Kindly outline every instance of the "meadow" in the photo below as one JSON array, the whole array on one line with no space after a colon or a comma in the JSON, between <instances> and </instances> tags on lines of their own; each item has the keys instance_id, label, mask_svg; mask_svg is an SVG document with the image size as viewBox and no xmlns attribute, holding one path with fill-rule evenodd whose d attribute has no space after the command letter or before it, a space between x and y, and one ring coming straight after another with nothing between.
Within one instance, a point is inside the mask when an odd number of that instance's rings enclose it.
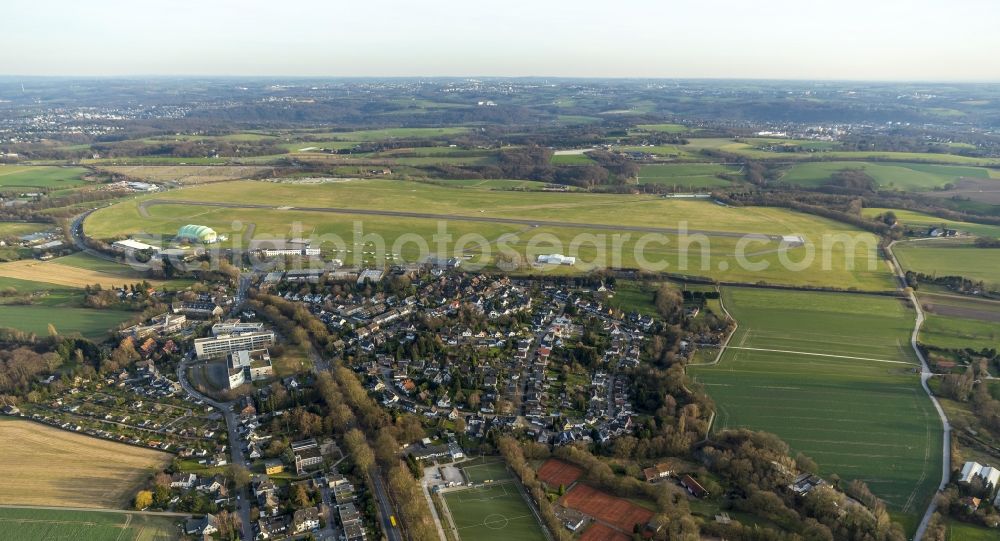
<instances>
[{"instance_id":1,"label":"meadow","mask_svg":"<svg viewBox=\"0 0 1000 541\"><path fill-rule=\"evenodd\" d=\"M652 196L494 191L385 180L360 180L316 185L239 181L187 188L125 202L93 213L84 224L87 234L101 239L143 234L170 236L186 223L206 224L235 240L242 237L252 219L255 237L336 235L353 245L355 223L361 223L364 232L382 234L389 249L409 232L433 246L432 237L443 223L455 240L468 233L477 233L494 245L501 240L525 262L540 253L573 253L581 258L581 265L553 270L562 273L582 273L591 262L597 267L650 268L649 263L664 271L733 281L812 285L870 290L892 288L892 279L885 264L875 257L876 238L840 223L782 209L758 207L728 208L705 201L666 199ZM324 206L428 213L441 218L354 215L300 210L293 206L307 201L311 208ZM738 235L748 233L767 235L801 235L809 246L789 249L786 257L793 262L806 261L799 271L782 264L776 237L741 240ZM186 200L276 205L287 203L288 208L252 209L186 205ZM691 233L685 239L668 230L646 242L643 231L627 231L628 227L669 229L686 227ZM498 263L492 256L475 259L483 250L475 245L465 245L474 262L490 265ZM402 244L396 254L405 258L418 252L419 241ZM547 221L533 225L490 222L491 218ZM835 242L823 245L826 235L841 235L857 243ZM356 259L358 246L347 245L346 261ZM764 265L765 269L742 264L736 253L742 253L749 262ZM164 202L149 207L141 204L147 198ZM182 200L179 204L163 204L173 199ZM610 255L623 254L617 262ZM534 271L528 264L521 270Z\"/></svg>"},{"instance_id":2,"label":"meadow","mask_svg":"<svg viewBox=\"0 0 1000 541\"><path fill-rule=\"evenodd\" d=\"M928 214L912 211L897 209L875 208L867 208L862 210L862 215L869 219L892 210L900 224L916 228L923 227L931 228L944 226L970 235L1000 238L1000 226L950 220ZM997 185L1000 186L1000 180Z\"/></svg>"},{"instance_id":3,"label":"meadow","mask_svg":"<svg viewBox=\"0 0 1000 541\"><path fill-rule=\"evenodd\" d=\"M895 244L893 251L904 269L936 276L960 276L973 280L981 280L994 287L1000 286L1000 249L990 249L978 248L966 241L942 240L928 240L924 241L904 242Z\"/></svg>"},{"instance_id":4,"label":"meadow","mask_svg":"<svg viewBox=\"0 0 1000 541\"><path fill-rule=\"evenodd\" d=\"M514 480L509 480L493 483L480 488L468 488L444 493L443 497L461 541L504 541L512 539L523 541L544 541L546 537Z\"/></svg>"},{"instance_id":5,"label":"meadow","mask_svg":"<svg viewBox=\"0 0 1000 541\"><path fill-rule=\"evenodd\" d=\"M782 139L758 138L743 139L739 141L727 138L693 138L680 149L690 155L700 154L704 151L720 151L756 159L788 161L814 161L818 159L833 160L866 160L900 162L911 162L954 165L985 166L1000 166L1000 159L992 158L976 158L952 154L940 154L909 152L875 151L855 151L825 150L831 146L829 142L801 141ZM762 149L767 146L785 146L790 144L801 145L816 150L812 152L778 152Z\"/></svg>"},{"instance_id":6,"label":"meadow","mask_svg":"<svg viewBox=\"0 0 1000 541\"><path fill-rule=\"evenodd\" d=\"M114 329L123 322L138 314L119 310L110 310L72 307L4 305L0 311L0 327L14 328L41 336L48 336L48 325L52 324L60 335L71 335L77 333L86 338L97 340L105 338L110 330Z\"/></svg>"},{"instance_id":7,"label":"meadow","mask_svg":"<svg viewBox=\"0 0 1000 541\"><path fill-rule=\"evenodd\" d=\"M740 326L718 365L694 366L689 370L715 400L718 410L713 430L744 427L775 433L788 443L794 452L801 452L815 459L823 476L838 474L843 480L862 479L892 510L909 516L922 513L941 478L941 427L937 414L919 385L919 365L909 345L909 337L916 315L897 298L848 294L723 288L724 302Z\"/></svg>"},{"instance_id":8,"label":"meadow","mask_svg":"<svg viewBox=\"0 0 1000 541\"><path fill-rule=\"evenodd\" d=\"M49 230L55 228L54 224L44 223L18 222L0 222L0 238L7 237L18 237L37 232Z\"/></svg>"},{"instance_id":9,"label":"meadow","mask_svg":"<svg viewBox=\"0 0 1000 541\"><path fill-rule=\"evenodd\" d=\"M0 165L0 189L13 188L41 188L54 190L77 187L86 184L82 177L89 172L86 168L74 167L36 166L20 166Z\"/></svg>"},{"instance_id":10,"label":"meadow","mask_svg":"<svg viewBox=\"0 0 1000 541\"><path fill-rule=\"evenodd\" d=\"M180 538L177 518L141 515L127 512L117 512L0 508L0 526L3 530L6 539L21 541L38 540L109 541L172 541Z\"/></svg>"},{"instance_id":11,"label":"meadow","mask_svg":"<svg viewBox=\"0 0 1000 541\"><path fill-rule=\"evenodd\" d=\"M139 487L152 472L158 471L170 462L171 455L157 451L99 439L24 420L4 418L0 420L0 456L5 457L0 463L0 504L96 508L126 508Z\"/></svg>"},{"instance_id":12,"label":"meadow","mask_svg":"<svg viewBox=\"0 0 1000 541\"><path fill-rule=\"evenodd\" d=\"M640 124L636 126L637 130L649 132L675 134L690 131L686 126L679 124L665 123L663 124Z\"/></svg>"},{"instance_id":13,"label":"meadow","mask_svg":"<svg viewBox=\"0 0 1000 541\"><path fill-rule=\"evenodd\" d=\"M985 168L947 165L936 165L921 163L876 163L860 161L826 161L805 163L792 166L781 176L780 181L786 183L809 187L817 187L829 182L833 174L845 169L860 169L873 178L881 189L897 189L911 191L926 191L941 187L966 177L988 179L997 172Z\"/></svg>"},{"instance_id":14,"label":"meadow","mask_svg":"<svg viewBox=\"0 0 1000 541\"><path fill-rule=\"evenodd\" d=\"M642 166L639 173L639 184L655 184L674 185L679 187L702 188L710 188L732 185L730 181L717 177L721 174L737 174L741 171L739 167L720 164L693 163L689 164L655 164Z\"/></svg>"},{"instance_id":15,"label":"meadow","mask_svg":"<svg viewBox=\"0 0 1000 541\"><path fill-rule=\"evenodd\" d=\"M249 178L268 174L272 169L268 167L254 166L202 166L198 165L168 166L114 166L100 167L101 171L129 176L128 177L151 182L173 182L185 185L224 181Z\"/></svg>"}]
</instances>

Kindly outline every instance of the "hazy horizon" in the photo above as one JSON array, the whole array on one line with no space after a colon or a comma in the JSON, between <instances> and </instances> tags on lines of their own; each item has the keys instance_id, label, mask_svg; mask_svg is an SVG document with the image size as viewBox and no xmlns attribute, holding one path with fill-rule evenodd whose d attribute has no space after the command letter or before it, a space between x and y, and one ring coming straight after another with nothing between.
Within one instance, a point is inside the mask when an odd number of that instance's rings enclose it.
<instances>
[{"instance_id":1,"label":"hazy horizon","mask_svg":"<svg viewBox=\"0 0 1000 541\"><path fill-rule=\"evenodd\" d=\"M1000 48L1000 35L990 27L1000 16L1000 5L986 0L888 0L876 3L851 0L818 4L778 0L762 6L731 0L711 2L633 0L612 5L591 0L538 2L513 0L497 7L438 0L416 3L393 0L375 0L357 6L307 0L286 5L256 0L201 3L190 0L151 5L115 0L96 0L89 2L11 0L5 8L0 47L17 53L0 62L0 74L15 77L300 77L304 78L521 77L604 79L699 79L930 82L1000 82L1000 67L991 56Z\"/></svg>"}]
</instances>

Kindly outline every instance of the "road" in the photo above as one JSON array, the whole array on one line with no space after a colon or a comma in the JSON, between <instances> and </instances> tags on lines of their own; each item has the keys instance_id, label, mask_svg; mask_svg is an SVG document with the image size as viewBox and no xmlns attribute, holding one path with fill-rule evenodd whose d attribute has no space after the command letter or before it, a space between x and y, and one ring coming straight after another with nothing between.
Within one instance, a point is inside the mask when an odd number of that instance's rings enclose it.
<instances>
[{"instance_id":1,"label":"road","mask_svg":"<svg viewBox=\"0 0 1000 541\"><path fill-rule=\"evenodd\" d=\"M176 200L152 199L139 204L140 215L147 216L149 207L161 204L247 209L287 210L387 217L395 217L487 223L496 223L536 227L538 226L652 233L700 235L720 237L747 238L766 240L780 240L782 236L757 233L746 233L692 229L683 231L675 228L668 228L606 224L566 222L483 216L426 213L372 209L362 209L331 207L294 207L277 205Z\"/></svg>"},{"instance_id":2,"label":"road","mask_svg":"<svg viewBox=\"0 0 1000 541\"><path fill-rule=\"evenodd\" d=\"M398 528L393 526L390 521L390 517L395 515L392 506L384 485L384 479L382 473L377 467L373 467L369 472L374 496L379 512L380 520L383 531L386 535L388 541L402 541L402 537Z\"/></svg>"},{"instance_id":3,"label":"road","mask_svg":"<svg viewBox=\"0 0 1000 541\"><path fill-rule=\"evenodd\" d=\"M243 453L242 446L242 440L238 432L238 420L233 410L233 402L218 402L199 392L191 385L186 376L186 372L190 360L187 356L179 365L177 371L178 381L189 396L199 399L217 409L223 414L227 427L232 464L239 464L249 469L250 465ZM247 541L254 540L253 525L250 519L250 494L247 486L237 492L238 504L238 511L242 527L242 540Z\"/></svg>"},{"instance_id":4,"label":"road","mask_svg":"<svg viewBox=\"0 0 1000 541\"><path fill-rule=\"evenodd\" d=\"M919 332L923 324L925 317L920 304L914 292L909 289L908 294L917 314L914 328L911 335L911 346L921 363L921 385L936 409L942 423L943 431L943 442L942 475L938 490L943 490L948 482L951 468L951 456L950 439L951 427L943 409L930 389L928 383L932 375L926 360L918 345ZM899 281L900 289L907 292L905 274L892 250L897 241L893 241L885 248L889 257L895 274ZM936 510L936 502L933 498L928 506L915 534L914 540L919 541L924 538L930 520Z\"/></svg>"}]
</instances>

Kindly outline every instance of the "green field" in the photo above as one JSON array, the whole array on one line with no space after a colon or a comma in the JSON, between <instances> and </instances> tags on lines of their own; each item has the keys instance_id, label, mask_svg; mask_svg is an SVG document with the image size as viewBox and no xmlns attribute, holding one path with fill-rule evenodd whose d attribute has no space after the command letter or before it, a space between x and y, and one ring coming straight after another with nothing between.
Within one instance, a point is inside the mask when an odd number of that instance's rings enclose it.
<instances>
[{"instance_id":1,"label":"green field","mask_svg":"<svg viewBox=\"0 0 1000 541\"><path fill-rule=\"evenodd\" d=\"M636 126L636 129L648 132L666 133L673 134L682 133L689 130L686 126L679 124L664 123L666 124L641 124Z\"/></svg>"},{"instance_id":2,"label":"green field","mask_svg":"<svg viewBox=\"0 0 1000 541\"><path fill-rule=\"evenodd\" d=\"M939 163L951 165L990 166L1000 165L1000 159L992 158L976 158L952 154L940 154L909 152L871 151L850 151L826 150L835 147L834 143L823 141L799 140L764 138L751 138L738 141L727 138L692 138L682 149L686 152L693 154L707 150L727 152L733 154L758 159L770 159L784 161L813 161L818 159L837 160L867 160L900 162ZM816 150L816 152L778 152L762 149L767 146L786 146L795 145Z\"/></svg>"},{"instance_id":3,"label":"green field","mask_svg":"<svg viewBox=\"0 0 1000 541\"><path fill-rule=\"evenodd\" d=\"M513 477L503 461L499 458L495 457L483 457L461 463L460 467L468 481L474 483L483 483L489 481L496 481L512 479Z\"/></svg>"},{"instance_id":4,"label":"green field","mask_svg":"<svg viewBox=\"0 0 1000 541\"><path fill-rule=\"evenodd\" d=\"M1000 226L950 220L923 213L905 210L880 208L867 208L862 210L862 215L868 218L872 218L890 211L894 212L898 220L902 225L916 228L923 227L939 227L943 226L976 236L983 236L1000 238Z\"/></svg>"},{"instance_id":5,"label":"green field","mask_svg":"<svg viewBox=\"0 0 1000 541\"><path fill-rule=\"evenodd\" d=\"M20 166L0 165L0 189L11 188L41 188L57 190L67 188L72 188L85 184L81 177L90 171L86 169L77 167L34 166Z\"/></svg>"},{"instance_id":6,"label":"green field","mask_svg":"<svg viewBox=\"0 0 1000 541\"><path fill-rule=\"evenodd\" d=\"M963 523L952 520L948 524L947 541L995 541L999 535L996 529L991 529L975 525Z\"/></svg>"},{"instance_id":7,"label":"green field","mask_svg":"<svg viewBox=\"0 0 1000 541\"><path fill-rule=\"evenodd\" d=\"M973 280L981 280L993 286L1000 286L1000 249L992 249L978 248L968 242L948 240L929 240L925 241L904 242L895 244L893 251L904 269L936 276L960 276Z\"/></svg>"},{"instance_id":8,"label":"green field","mask_svg":"<svg viewBox=\"0 0 1000 541\"><path fill-rule=\"evenodd\" d=\"M725 186L730 186L731 182L718 177L719 174L737 174L741 171L739 167L716 164L655 164L642 166L639 173L639 184L654 184L675 185L679 187L702 188L709 188Z\"/></svg>"},{"instance_id":9,"label":"green field","mask_svg":"<svg viewBox=\"0 0 1000 541\"><path fill-rule=\"evenodd\" d=\"M7 222L0 222L0 238L5 237L18 237L30 234L36 232L44 231L55 228L55 224L41 223Z\"/></svg>"},{"instance_id":10,"label":"green field","mask_svg":"<svg viewBox=\"0 0 1000 541\"><path fill-rule=\"evenodd\" d=\"M937 294L926 292L921 288L918 292L919 301L924 309L926 319L921 329L920 338L921 343L942 348L953 349L971 348L976 350L994 348L1000 343L1000 302L972 297L964 297L949 293Z\"/></svg>"},{"instance_id":11,"label":"green field","mask_svg":"<svg viewBox=\"0 0 1000 541\"><path fill-rule=\"evenodd\" d=\"M534 515L521 493L515 480L492 484L479 488L470 488L444 493L443 498L452 517L459 536L462 541L505 541L515 539L522 541L545 541L546 537Z\"/></svg>"},{"instance_id":12,"label":"green field","mask_svg":"<svg viewBox=\"0 0 1000 541\"><path fill-rule=\"evenodd\" d=\"M315 138L328 138L332 140L364 142L394 139L438 138L466 133L470 128L460 127L442 127L440 128L392 128L352 131L348 132L329 132L321 134L309 134Z\"/></svg>"},{"instance_id":13,"label":"green field","mask_svg":"<svg viewBox=\"0 0 1000 541\"><path fill-rule=\"evenodd\" d=\"M60 335L79 333L87 338L100 339L106 336L108 332L137 313L117 310L102 310L83 308L43 306L16 306L4 305L0 311L0 327L15 328L41 336L47 336L47 325L52 323Z\"/></svg>"},{"instance_id":14,"label":"green field","mask_svg":"<svg viewBox=\"0 0 1000 541\"><path fill-rule=\"evenodd\" d=\"M745 427L776 433L796 451L815 458L823 475L838 474L845 480L862 479L892 510L912 516L923 512L941 477L941 427L937 414L919 385L919 366L908 343L916 315L893 297L728 288L723 290L725 304L740 326L718 365L692 367L690 371L716 401L718 411L713 429Z\"/></svg>"},{"instance_id":15,"label":"green field","mask_svg":"<svg viewBox=\"0 0 1000 541\"><path fill-rule=\"evenodd\" d=\"M592 165L596 163L594 160L585 154L554 154L549 162L553 165Z\"/></svg>"},{"instance_id":16,"label":"green field","mask_svg":"<svg viewBox=\"0 0 1000 541\"><path fill-rule=\"evenodd\" d=\"M780 180L787 183L810 187L820 186L829 182L833 174L844 169L861 169L875 180L881 189L896 189L914 191L924 191L942 187L946 184L955 182L963 177L980 178L990 178L990 170L978 167L973 167L908 163L834 162L814 162L795 165L788 169Z\"/></svg>"},{"instance_id":17,"label":"green field","mask_svg":"<svg viewBox=\"0 0 1000 541\"><path fill-rule=\"evenodd\" d=\"M171 517L148 516L124 512L110 512L0 508L0 527L3 531L2 538L14 541L38 541L61 540L84 541L171 541L180 538L179 529L176 525L179 520Z\"/></svg>"},{"instance_id":18,"label":"green field","mask_svg":"<svg viewBox=\"0 0 1000 541\"><path fill-rule=\"evenodd\" d=\"M496 243L506 234L505 243L525 261L538 254L557 252L580 256L580 264L551 270L560 273L586 272L589 262L598 267L644 268L744 282L768 281L774 283L865 289L892 289L892 279L885 264L875 258L876 237L833 221L777 208L753 207L725 207L706 201L666 199L654 196L502 191L468 189L393 180L361 180L317 185L238 181L191 187L127 201L91 214L84 226L89 235L107 239L140 234L173 235L179 227L188 223L204 224L233 239L241 238L252 219L257 237L337 234L353 252L344 254L351 261L357 254L352 229L361 223L364 233L377 233L384 238L387 249L405 257L420 252L414 241L392 249L405 233L414 233L429 243L440 225L445 225L455 241L466 234L477 233L496 250ZM309 205L395 211L412 211L440 215L442 219L338 214L296 210L294 206L307 201ZM140 212L139 203L146 198L286 205L290 208L268 210L158 204ZM806 261L799 270L782 264L776 239L740 239L727 233L754 233L774 235L803 235L808 246L789 249L787 257L792 262ZM681 238L675 233L656 234L650 239L644 232L616 230L620 227L686 228L706 232ZM493 218L547 221L581 226L507 224L489 221ZM478 245L468 246L478 262L490 265L496 260ZM739 244L747 261L767 266L763 269L741 264L736 249ZM475 221L449 219L449 216L474 217ZM824 237L840 234L841 240ZM525 262L525 273L534 270Z\"/></svg>"}]
</instances>

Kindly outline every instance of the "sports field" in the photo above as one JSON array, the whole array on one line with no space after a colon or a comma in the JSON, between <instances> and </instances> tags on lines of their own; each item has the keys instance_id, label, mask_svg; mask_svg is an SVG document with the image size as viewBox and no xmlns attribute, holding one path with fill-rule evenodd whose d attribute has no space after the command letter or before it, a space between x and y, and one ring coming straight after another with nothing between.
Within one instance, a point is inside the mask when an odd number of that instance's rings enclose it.
<instances>
[{"instance_id":1,"label":"sports field","mask_svg":"<svg viewBox=\"0 0 1000 541\"><path fill-rule=\"evenodd\" d=\"M172 541L180 538L178 525L182 518L151 516L124 512L96 512L65 510L55 510L0 508L0 528L3 532L3 538L15 541L38 541L61 540L84 541Z\"/></svg>"},{"instance_id":2,"label":"sports field","mask_svg":"<svg viewBox=\"0 0 1000 541\"><path fill-rule=\"evenodd\" d=\"M937 276L960 276L973 280L981 280L994 287L1000 286L1000 249L990 249L978 248L966 241L940 240L930 240L898 243L893 247L893 251L904 269Z\"/></svg>"},{"instance_id":3,"label":"sports field","mask_svg":"<svg viewBox=\"0 0 1000 541\"><path fill-rule=\"evenodd\" d=\"M40 188L53 189L72 188L85 184L81 177L90 171L86 169L77 167L31 166L20 166L0 165L0 188Z\"/></svg>"},{"instance_id":4,"label":"sports field","mask_svg":"<svg viewBox=\"0 0 1000 541\"><path fill-rule=\"evenodd\" d=\"M459 467L463 473L467 481L476 484L492 481L508 480L514 478L500 457L482 457L460 463Z\"/></svg>"},{"instance_id":5,"label":"sports field","mask_svg":"<svg viewBox=\"0 0 1000 541\"><path fill-rule=\"evenodd\" d=\"M787 170L780 180L787 183L813 187L822 185L828 182L833 174L844 169L861 169L875 180L880 188L919 191L932 190L966 177L987 179L997 173L984 168L976 167L914 163L878 163L862 162L813 162L796 165Z\"/></svg>"},{"instance_id":6,"label":"sports field","mask_svg":"<svg viewBox=\"0 0 1000 541\"><path fill-rule=\"evenodd\" d=\"M1 418L0 423L0 476L0 504L98 508L126 508L139 487L152 472L158 471L170 461L171 455L156 451L103 440L20 419Z\"/></svg>"},{"instance_id":7,"label":"sports field","mask_svg":"<svg viewBox=\"0 0 1000 541\"><path fill-rule=\"evenodd\" d=\"M515 539L519 541L545 541L546 538L532 511L522 495L514 480L489 484L479 488L469 488L444 493L443 497L461 541L505 541Z\"/></svg>"},{"instance_id":8,"label":"sports field","mask_svg":"<svg viewBox=\"0 0 1000 541\"><path fill-rule=\"evenodd\" d=\"M639 173L639 184L660 184L691 188L709 188L732 185L730 181L717 177L721 174L737 174L741 171L740 167L718 164L693 163L689 164L655 164L642 166Z\"/></svg>"},{"instance_id":9,"label":"sports field","mask_svg":"<svg viewBox=\"0 0 1000 541\"><path fill-rule=\"evenodd\" d=\"M547 484L551 487L557 487L562 486L567 487L577 480L583 473L581 468L558 459L550 458L538 469L538 478Z\"/></svg>"},{"instance_id":10,"label":"sports field","mask_svg":"<svg viewBox=\"0 0 1000 541\"><path fill-rule=\"evenodd\" d=\"M419 242L408 242L392 250L400 238L417 236L429 244L443 223L455 242L468 233L481 234L495 255L500 237L524 262L541 253L563 253L577 256L580 264L551 270L568 274L588 271L586 266L640 268L753 283L760 281L785 284L827 286L868 290L894 287L888 268L876 256L876 237L833 221L776 208L730 208L704 201L672 200L651 196L574 193L530 193L468 189L390 180L359 180L318 185L238 181L187 188L128 201L93 213L84 224L88 235L107 239L127 234L173 235L179 227L188 223L205 224L234 239L241 238L252 222L255 237L305 237L332 234L352 243L357 223L365 233L378 233L385 241L387 249L406 259L419 251ZM344 208L383 212L420 212L431 217L378 216L301 210L295 208L305 202L312 208ZM798 269L782 264L775 235L802 236L807 246L788 249L788 261L806 263ZM271 205L277 208L265 209L194 205L187 201ZM497 261L476 245L464 245L462 253L484 256L472 261L492 265ZM673 232L652 234L627 228L688 229L690 244ZM357 265L360 246L347 245L340 258ZM768 238L739 239L744 232L772 236ZM747 261L755 265L744 265L737 257L737 245ZM142 204L146 198L161 201L154 205ZM491 222L513 218L520 223Z\"/></svg>"},{"instance_id":11,"label":"sports field","mask_svg":"<svg viewBox=\"0 0 1000 541\"><path fill-rule=\"evenodd\" d=\"M713 430L744 427L776 433L794 449L815 458L823 475L838 473L844 480L861 479L896 512L914 515L922 512L941 478L941 422L919 383L919 366L908 342L916 314L896 298L861 295L724 288L722 299L740 325L718 365L692 367L690 371L716 401L718 411Z\"/></svg>"},{"instance_id":12,"label":"sports field","mask_svg":"<svg viewBox=\"0 0 1000 541\"><path fill-rule=\"evenodd\" d=\"M605 523L623 532L632 532L636 525L645 526L654 515L653 511L584 484L576 484L559 502L564 506L577 510L589 516Z\"/></svg>"}]
</instances>

